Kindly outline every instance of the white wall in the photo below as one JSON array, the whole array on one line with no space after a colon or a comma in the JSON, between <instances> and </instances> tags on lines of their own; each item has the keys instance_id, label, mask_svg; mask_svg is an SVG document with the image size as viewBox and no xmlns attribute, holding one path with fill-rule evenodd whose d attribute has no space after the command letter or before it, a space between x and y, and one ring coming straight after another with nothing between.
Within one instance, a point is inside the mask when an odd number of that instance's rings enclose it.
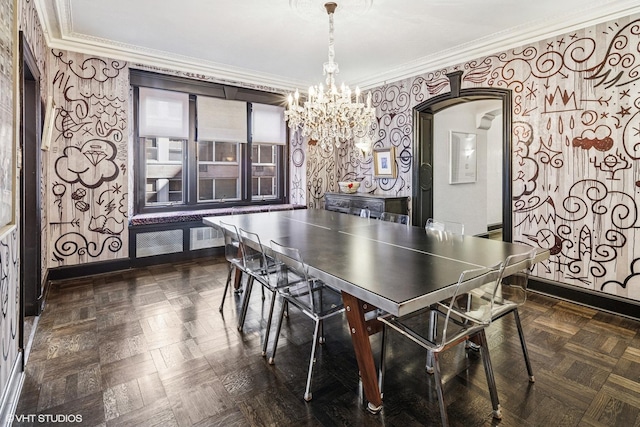
<instances>
[{"instance_id":1,"label":"white wall","mask_svg":"<svg viewBox=\"0 0 640 427\"><path fill-rule=\"evenodd\" d=\"M489 150L492 161L488 164L488 138L492 140L491 147L495 147L495 135L493 131L489 136L487 130L478 129L477 115L501 107L501 102L493 100L471 102L451 107L434 115L434 142L433 146L434 164L434 179L433 183L434 199L434 218L465 223L465 234L470 235L483 234L487 232L487 224L492 223L489 219L489 211L492 219L495 215L493 206L497 206L501 218L502 203L499 177L496 190L495 175L495 157L500 158L496 165L501 166L502 156L501 150L496 156L495 150ZM470 133L476 134L477 166L477 179L476 183L449 184L449 147L450 131ZM497 128L501 136L500 116L492 128ZM488 176L488 169L492 169L492 180ZM501 137L498 145L501 147ZM489 184L493 187L489 191Z\"/></svg>"},{"instance_id":2,"label":"white wall","mask_svg":"<svg viewBox=\"0 0 640 427\"><path fill-rule=\"evenodd\" d=\"M492 120L491 125L486 134L487 142L487 163L489 166L487 172L487 225L498 224L502 223L503 204L502 195L502 173L503 151L502 146L503 142L502 125L503 115L499 114ZM501 108L501 101L496 101L498 108Z\"/></svg>"}]
</instances>

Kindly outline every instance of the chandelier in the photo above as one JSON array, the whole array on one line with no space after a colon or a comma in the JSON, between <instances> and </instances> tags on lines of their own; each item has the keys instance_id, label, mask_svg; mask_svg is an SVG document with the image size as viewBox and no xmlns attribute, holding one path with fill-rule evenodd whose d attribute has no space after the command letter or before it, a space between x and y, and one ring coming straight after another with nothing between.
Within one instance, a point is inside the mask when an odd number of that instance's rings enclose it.
<instances>
[{"instance_id":1,"label":"chandelier","mask_svg":"<svg viewBox=\"0 0 640 427\"><path fill-rule=\"evenodd\" d=\"M339 70L338 65L334 60L335 55L334 46L334 14L337 4L329 1L324 6L329 16L329 39L328 62L323 64L323 73L326 77L326 91L322 84L309 87L308 95L306 100L301 106L299 93L297 89L295 94L288 97L288 108L285 112L285 118L290 129L301 128L302 135L309 138L309 144L315 146L318 142L323 150L333 151L334 146L338 148L349 140L354 140L357 147L366 152L366 148L371 146L371 140L368 133L375 118L375 109L371 107L371 93L366 96L366 104L361 98L361 94L358 86L352 95L351 89L343 84L339 91L335 84L335 78Z\"/></svg>"}]
</instances>

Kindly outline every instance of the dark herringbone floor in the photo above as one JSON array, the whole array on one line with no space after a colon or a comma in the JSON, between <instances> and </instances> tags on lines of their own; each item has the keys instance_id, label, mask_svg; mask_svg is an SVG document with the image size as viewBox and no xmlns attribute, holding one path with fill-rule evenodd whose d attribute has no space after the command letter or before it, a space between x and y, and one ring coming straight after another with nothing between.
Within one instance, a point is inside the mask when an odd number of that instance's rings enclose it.
<instances>
[{"instance_id":1,"label":"dark herringbone floor","mask_svg":"<svg viewBox=\"0 0 640 427\"><path fill-rule=\"evenodd\" d=\"M318 355L313 385L313 400L307 404L302 398L313 323L293 309L284 327L276 364L271 367L260 354L262 319L267 306L256 288L244 333L236 331L236 318L239 296L229 299L223 314L217 312L228 267L222 257L160 266L54 284L40 320L26 368L26 377L16 415L24 420L13 425L39 425L37 414L82 416L82 426L398 426L439 425L439 412L431 377L424 372L424 353L400 336L391 336L383 411L377 416L364 411L358 396L357 368L344 318L333 318L325 327L327 341ZM478 356L461 348L452 350L442 365L446 381L445 392L452 426L640 426L640 323L539 295L531 295L521 312L537 382L529 384L511 317L491 324L488 335L504 418L493 421L483 368Z\"/></svg>"}]
</instances>

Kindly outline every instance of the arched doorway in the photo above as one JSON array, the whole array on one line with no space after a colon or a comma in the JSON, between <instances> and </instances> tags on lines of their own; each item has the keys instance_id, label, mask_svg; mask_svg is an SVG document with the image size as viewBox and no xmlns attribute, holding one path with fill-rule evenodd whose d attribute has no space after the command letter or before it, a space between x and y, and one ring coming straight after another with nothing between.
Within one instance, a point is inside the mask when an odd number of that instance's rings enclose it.
<instances>
[{"instance_id":1,"label":"arched doorway","mask_svg":"<svg viewBox=\"0 0 640 427\"><path fill-rule=\"evenodd\" d=\"M512 106L511 91L507 89L487 88L481 88L461 89L462 70L448 74L451 88L450 93L434 97L414 107L414 145L413 150L415 163L413 179L414 183L412 195L412 224L424 224L427 218L433 217L434 204L433 183L434 164L433 151L434 115L440 111L458 104L475 101L493 99L500 100L502 104L502 139L503 143L502 152L502 240L507 241L512 241L511 183L512 179L511 118Z\"/></svg>"}]
</instances>

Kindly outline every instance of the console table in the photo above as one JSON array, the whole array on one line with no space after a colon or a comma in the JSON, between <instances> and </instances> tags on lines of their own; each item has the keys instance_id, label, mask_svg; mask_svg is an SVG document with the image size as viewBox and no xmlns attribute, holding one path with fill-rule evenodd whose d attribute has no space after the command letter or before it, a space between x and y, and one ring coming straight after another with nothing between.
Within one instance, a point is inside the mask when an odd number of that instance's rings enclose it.
<instances>
[{"instance_id":1,"label":"console table","mask_svg":"<svg viewBox=\"0 0 640 427\"><path fill-rule=\"evenodd\" d=\"M404 196L380 195L375 195L364 193L335 193L329 192L325 194L325 209L327 210L348 213L350 208L369 209L372 218L378 218L382 212L390 212L402 214L408 214L408 197Z\"/></svg>"}]
</instances>

